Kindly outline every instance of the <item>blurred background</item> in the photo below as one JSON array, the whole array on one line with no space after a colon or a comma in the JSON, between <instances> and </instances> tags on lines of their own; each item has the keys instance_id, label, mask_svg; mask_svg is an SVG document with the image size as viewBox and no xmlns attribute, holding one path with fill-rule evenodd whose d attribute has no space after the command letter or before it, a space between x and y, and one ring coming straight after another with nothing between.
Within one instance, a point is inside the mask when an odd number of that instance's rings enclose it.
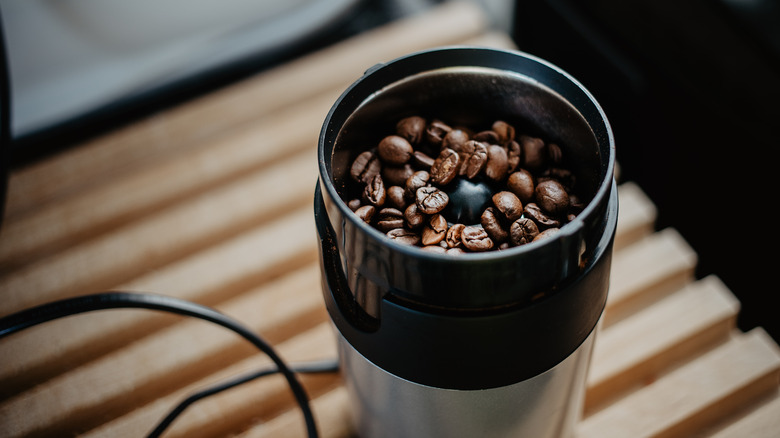
<instances>
[{"instance_id":1,"label":"blurred background","mask_svg":"<svg viewBox=\"0 0 780 438\"><path fill-rule=\"evenodd\" d=\"M615 132L622 179L636 181L658 207L658 228L675 227L699 254L698 277L715 273L742 301L739 325L744 331L758 325L780 340L776 285L769 277L776 267L778 242L772 221L776 191L774 152L780 145L775 127L780 114L780 2L773 0L640 0L629 2L613 0L473 0L484 8L494 27L510 35L520 49L553 62L579 79L603 105ZM3 67L0 71L3 173L65 150L83 140L386 23L424 11L445 0L298 0L278 1L224 0L0 0Z\"/></svg>"}]
</instances>

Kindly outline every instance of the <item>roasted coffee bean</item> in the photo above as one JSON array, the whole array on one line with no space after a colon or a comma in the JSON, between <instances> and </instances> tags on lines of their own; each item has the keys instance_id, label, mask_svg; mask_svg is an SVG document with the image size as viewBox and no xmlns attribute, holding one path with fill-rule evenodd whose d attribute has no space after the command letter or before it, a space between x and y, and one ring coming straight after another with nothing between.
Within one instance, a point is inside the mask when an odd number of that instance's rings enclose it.
<instances>
[{"instance_id":1,"label":"roasted coffee bean","mask_svg":"<svg viewBox=\"0 0 780 438\"><path fill-rule=\"evenodd\" d=\"M581 212L585 208L585 204L580 198L580 197L573 193L569 193L569 209L570 213L577 214Z\"/></svg>"},{"instance_id":2,"label":"roasted coffee bean","mask_svg":"<svg viewBox=\"0 0 780 438\"><path fill-rule=\"evenodd\" d=\"M420 241L420 236L416 233L412 231L408 230L404 228L398 228L393 230L388 231L386 234L390 239L400 243L411 245L417 245Z\"/></svg>"},{"instance_id":3,"label":"roasted coffee bean","mask_svg":"<svg viewBox=\"0 0 780 438\"><path fill-rule=\"evenodd\" d=\"M447 252L447 249L441 246L434 244L430 245L426 245L421 247L422 250L429 252L438 253L442 253L442 254Z\"/></svg>"},{"instance_id":4,"label":"roasted coffee bean","mask_svg":"<svg viewBox=\"0 0 780 438\"><path fill-rule=\"evenodd\" d=\"M409 141L403 137L396 135L391 135L382 139L377 147L377 153L380 159L385 163L392 165L401 165L407 163L411 158L414 151Z\"/></svg>"},{"instance_id":5,"label":"roasted coffee bean","mask_svg":"<svg viewBox=\"0 0 780 438\"><path fill-rule=\"evenodd\" d=\"M355 211L363 205L361 200L356 198L354 199L353 199L348 202L348 206L353 212Z\"/></svg>"},{"instance_id":6,"label":"roasted coffee bean","mask_svg":"<svg viewBox=\"0 0 780 438\"><path fill-rule=\"evenodd\" d=\"M460 224L453 224L447 231L445 237L446 242L449 248L459 248L462 244L461 238L462 232L466 225Z\"/></svg>"},{"instance_id":7,"label":"roasted coffee bean","mask_svg":"<svg viewBox=\"0 0 780 438\"><path fill-rule=\"evenodd\" d=\"M432 215L423 229L421 235L421 241L423 245L432 245L437 244L444 239L447 229L447 220L440 214Z\"/></svg>"},{"instance_id":8,"label":"roasted coffee bean","mask_svg":"<svg viewBox=\"0 0 780 438\"><path fill-rule=\"evenodd\" d=\"M460 157L456 151L448 148L444 148L434 162L430 170L431 183L442 186L449 184L458 174L460 161Z\"/></svg>"},{"instance_id":9,"label":"roasted coffee bean","mask_svg":"<svg viewBox=\"0 0 780 438\"><path fill-rule=\"evenodd\" d=\"M355 210L355 214L363 221L366 223L370 223L376 211L375 207L371 205L363 205Z\"/></svg>"},{"instance_id":10,"label":"roasted coffee bean","mask_svg":"<svg viewBox=\"0 0 780 438\"><path fill-rule=\"evenodd\" d=\"M535 190L534 180L531 173L524 169L520 169L508 176L507 184L507 188L519 198L524 204L529 202L534 198Z\"/></svg>"},{"instance_id":11,"label":"roasted coffee bean","mask_svg":"<svg viewBox=\"0 0 780 438\"><path fill-rule=\"evenodd\" d=\"M416 172L409 178L407 180L404 185L405 189L405 195L407 199L412 200L416 199L416 193L418 189L425 186L429 184L430 178L429 172L422 170Z\"/></svg>"},{"instance_id":12,"label":"roasted coffee bean","mask_svg":"<svg viewBox=\"0 0 780 438\"><path fill-rule=\"evenodd\" d=\"M427 186L417 189L415 201L420 211L425 214L433 214L441 212L446 206L449 201L449 196L443 191L435 187Z\"/></svg>"},{"instance_id":13,"label":"roasted coffee bean","mask_svg":"<svg viewBox=\"0 0 780 438\"><path fill-rule=\"evenodd\" d=\"M461 162L461 167L459 171L459 175L464 175L469 179L475 178L483 169L487 161L487 145L484 143L471 140L465 144L463 155Z\"/></svg>"},{"instance_id":14,"label":"roasted coffee bean","mask_svg":"<svg viewBox=\"0 0 780 438\"><path fill-rule=\"evenodd\" d=\"M398 185L394 185L387 188L386 201L386 205L390 207L396 208L400 210L404 210L407 204L406 200L404 196L404 188Z\"/></svg>"},{"instance_id":15,"label":"roasted coffee bean","mask_svg":"<svg viewBox=\"0 0 780 438\"><path fill-rule=\"evenodd\" d=\"M558 232L559 232L559 228L549 228L539 233L534 239L534 241L538 241L546 239L553 236Z\"/></svg>"},{"instance_id":16,"label":"roasted coffee bean","mask_svg":"<svg viewBox=\"0 0 780 438\"><path fill-rule=\"evenodd\" d=\"M416 171L409 163L405 164L400 166L391 166L389 165L383 166L381 173L383 180L387 185L403 185L408 178Z\"/></svg>"},{"instance_id":17,"label":"roasted coffee bean","mask_svg":"<svg viewBox=\"0 0 780 438\"><path fill-rule=\"evenodd\" d=\"M462 149L467 141L469 141L469 134L465 131L461 129L453 129L444 137L441 144L441 148L448 148L458 152Z\"/></svg>"},{"instance_id":18,"label":"roasted coffee bean","mask_svg":"<svg viewBox=\"0 0 780 438\"><path fill-rule=\"evenodd\" d=\"M491 130L485 130L487 131L482 131L478 133L473 136L473 140L484 143L489 144L499 144L499 135L495 131Z\"/></svg>"},{"instance_id":19,"label":"roasted coffee bean","mask_svg":"<svg viewBox=\"0 0 780 438\"><path fill-rule=\"evenodd\" d=\"M529 203L524 205L523 215L533 220L537 225L540 230L543 230L552 227L560 227L562 222L545 214L536 203Z\"/></svg>"},{"instance_id":20,"label":"roasted coffee bean","mask_svg":"<svg viewBox=\"0 0 780 438\"><path fill-rule=\"evenodd\" d=\"M496 216L495 208L489 207L483 211L481 218L481 224L492 240L496 243L500 243L506 241L509 233L502 227L500 218Z\"/></svg>"},{"instance_id":21,"label":"roasted coffee bean","mask_svg":"<svg viewBox=\"0 0 780 438\"><path fill-rule=\"evenodd\" d=\"M498 182L502 181L506 178L508 171L508 158L506 150L504 147L496 145L490 145L487 149L487 159L484 171L487 178L493 181Z\"/></svg>"},{"instance_id":22,"label":"roasted coffee bean","mask_svg":"<svg viewBox=\"0 0 780 438\"><path fill-rule=\"evenodd\" d=\"M467 253L460 247L455 247L453 248L449 248L446 250L446 254L451 255L459 255Z\"/></svg>"},{"instance_id":23,"label":"roasted coffee bean","mask_svg":"<svg viewBox=\"0 0 780 438\"><path fill-rule=\"evenodd\" d=\"M444 138L452 129L450 126L439 120L433 120L427 125L425 133L425 139L431 144L438 147L440 146Z\"/></svg>"},{"instance_id":24,"label":"roasted coffee bean","mask_svg":"<svg viewBox=\"0 0 780 438\"><path fill-rule=\"evenodd\" d=\"M467 226L462 230L461 239L464 247L469 250L478 252L487 251L493 248L494 244L486 231L480 226Z\"/></svg>"},{"instance_id":25,"label":"roasted coffee bean","mask_svg":"<svg viewBox=\"0 0 780 438\"><path fill-rule=\"evenodd\" d=\"M560 183L566 188L567 192L573 189L576 181L575 176L572 172L567 169L556 167L550 167L543 172L539 180L546 179L555 179Z\"/></svg>"},{"instance_id":26,"label":"roasted coffee bean","mask_svg":"<svg viewBox=\"0 0 780 438\"><path fill-rule=\"evenodd\" d=\"M516 171L521 161L522 157L522 150L520 144L513 140L507 144L507 156L508 172L510 173Z\"/></svg>"},{"instance_id":27,"label":"roasted coffee bean","mask_svg":"<svg viewBox=\"0 0 780 438\"><path fill-rule=\"evenodd\" d=\"M397 121L395 133L382 138L376 148L363 152L356 157L349 170L349 176L359 187L347 187L347 194L362 191L361 197L347 202L348 206L363 221L387 234L389 238L436 252L457 253L506 249L544 238L555 233L565 224L573 220L585 206L575 192L573 171L562 166L565 161L564 150L555 143L546 143L543 139L517 133L511 124L502 120L494 121L489 129L478 131L466 126L452 126L435 119L427 123L422 117L412 116ZM459 195L464 184L482 188L478 191L483 198L467 222L480 222L475 225L456 223L449 228L445 214L454 222L464 220L456 212L472 199L477 199L477 192L468 193L465 197Z\"/></svg>"},{"instance_id":28,"label":"roasted coffee bean","mask_svg":"<svg viewBox=\"0 0 780 438\"><path fill-rule=\"evenodd\" d=\"M561 164L563 159L563 154L562 150L558 144L554 143L548 143L548 155L550 163L554 166L557 166Z\"/></svg>"},{"instance_id":29,"label":"roasted coffee bean","mask_svg":"<svg viewBox=\"0 0 780 438\"><path fill-rule=\"evenodd\" d=\"M551 215L558 216L566 213L569 206L569 197L564 187L555 180L551 179L538 183L535 190L536 200L541 209Z\"/></svg>"},{"instance_id":30,"label":"roasted coffee bean","mask_svg":"<svg viewBox=\"0 0 780 438\"><path fill-rule=\"evenodd\" d=\"M521 217L523 213L523 205L519 198L513 193L509 191L502 191L493 195L492 200L497 210L507 221L512 222Z\"/></svg>"},{"instance_id":31,"label":"roasted coffee bean","mask_svg":"<svg viewBox=\"0 0 780 438\"><path fill-rule=\"evenodd\" d=\"M376 224L377 228L384 232L394 229L404 227L404 213L396 208L383 208L377 213Z\"/></svg>"},{"instance_id":32,"label":"roasted coffee bean","mask_svg":"<svg viewBox=\"0 0 780 438\"><path fill-rule=\"evenodd\" d=\"M515 136L515 131L514 127L503 121L499 120L494 122L491 128L497 135L499 144L506 145L510 141L514 140Z\"/></svg>"},{"instance_id":33,"label":"roasted coffee bean","mask_svg":"<svg viewBox=\"0 0 780 438\"><path fill-rule=\"evenodd\" d=\"M525 135L521 135L518 139L522 148L523 160L523 167L530 171L537 171L543 168L547 160L547 156L546 145L542 139Z\"/></svg>"},{"instance_id":34,"label":"roasted coffee bean","mask_svg":"<svg viewBox=\"0 0 780 438\"><path fill-rule=\"evenodd\" d=\"M414 203L409 204L404 211L404 218L406 222L406 226L411 229L416 229L423 225L427 216L421 212L418 207L416 203L412 202Z\"/></svg>"},{"instance_id":35,"label":"roasted coffee bean","mask_svg":"<svg viewBox=\"0 0 780 438\"><path fill-rule=\"evenodd\" d=\"M523 245L532 241L539 234L539 230L534 221L528 218L520 218L513 222L510 228L510 242L516 246Z\"/></svg>"},{"instance_id":36,"label":"roasted coffee bean","mask_svg":"<svg viewBox=\"0 0 780 438\"><path fill-rule=\"evenodd\" d=\"M420 151L415 151L413 155L412 160L413 164L419 168L426 169L430 169L434 162L434 158L433 158L426 154Z\"/></svg>"},{"instance_id":37,"label":"roasted coffee bean","mask_svg":"<svg viewBox=\"0 0 780 438\"><path fill-rule=\"evenodd\" d=\"M423 140L426 126L426 121L424 118L417 116L411 116L401 119L396 126L396 134L403 137L413 145L418 145Z\"/></svg>"},{"instance_id":38,"label":"roasted coffee bean","mask_svg":"<svg viewBox=\"0 0 780 438\"><path fill-rule=\"evenodd\" d=\"M358 155L354 161L350 169L350 175L355 182L366 183L372 180L374 176L380 174L382 166L378 157L371 151L365 151Z\"/></svg>"},{"instance_id":39,"label":"roasted coffee bean","mask_svg":"<svg viewBox=\"0 0 780 438\"><path fill-rule=\"evenodd\" d=\"M377 207L383 206L386 198L386 192L383 181L380 175L376 175L364 188L363 196L363 200L368 203Z\"/></svg>"}]
</instances>

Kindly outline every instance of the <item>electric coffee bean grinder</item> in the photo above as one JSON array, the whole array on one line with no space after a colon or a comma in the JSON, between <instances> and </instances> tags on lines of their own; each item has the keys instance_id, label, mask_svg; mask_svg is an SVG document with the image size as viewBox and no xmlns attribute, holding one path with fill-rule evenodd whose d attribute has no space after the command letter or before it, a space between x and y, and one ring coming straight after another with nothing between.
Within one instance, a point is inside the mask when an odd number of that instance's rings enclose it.
<instances>
[{"instance_id":1,"label":"electric coffee bean grinder","mask_svg":"<svg viewBox=\"0 0 780 438\"><path fill-rule=\"evenodd\" d=\"M315 219L319 237L324 299L339 338L339 353L356 431L360 437L521 437L544 438L571 436L581 413L587 371L596 331L607 297L612 248L617 219L617 190L613 177L615 149L610 126L599 104L573 77L549 63L521 52L469 47L447 47L415 53L371 68L339 97L325 119L318 144L319 180L315 192ZM394 241L353 214L342 195L354 157L393 131L396 121L413 114L469 126L484 126L500 119L558 144L589 202L580 214L551 238L500 251L454 255L432 253Z\"/></svg>"}]
</instances>

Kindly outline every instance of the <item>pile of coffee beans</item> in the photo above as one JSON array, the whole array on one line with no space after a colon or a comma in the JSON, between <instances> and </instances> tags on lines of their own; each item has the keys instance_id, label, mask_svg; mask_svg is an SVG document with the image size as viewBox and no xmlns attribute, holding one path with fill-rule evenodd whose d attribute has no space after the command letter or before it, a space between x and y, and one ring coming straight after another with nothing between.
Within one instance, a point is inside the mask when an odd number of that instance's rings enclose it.
<instances>
[{"instance_id":1,"label":"pile of coffee beans","mask_svg":"<svg viewBox=\"0 0 780 438\"><path fill-rule=\"evenodd\" d=\"M521 245L550 236L582 210L583 204L575 193L575 176L565 167L561 148L556 144L533 136L516 133L515 127L501 120L495 121L488 129L478 130L469 127L451 126L440 120L427 120L417 115L399 120L394 132L384 137L376 146L357 155L350 168L351 192L358 194L348 202L349 207L359 218L398 242L419 246L424 250L454 254L504 249Z\"/></svg>"}]
</instances>

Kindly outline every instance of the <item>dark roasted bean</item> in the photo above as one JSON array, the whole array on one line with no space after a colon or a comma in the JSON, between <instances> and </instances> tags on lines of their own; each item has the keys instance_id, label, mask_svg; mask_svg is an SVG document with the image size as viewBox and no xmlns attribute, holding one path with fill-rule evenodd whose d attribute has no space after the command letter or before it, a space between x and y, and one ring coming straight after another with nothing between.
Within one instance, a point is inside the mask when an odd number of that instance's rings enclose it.
<instances>
[{"instance_id":1,"label":"dark roasted bean","mask_svg":"<svg viewBox=\"0 0 780 438\"><path fill-rule=\"evenodd\" d=\"M380 174L382 166L378 157L371 151L365 151L358 155L354 161L350 169L350 175L354 181L362 183L368 183L376 175Z\"/></svg>"},{"instance_id":2,"label":"dark roasted bean","mask_svg":"<svg viewBox=\"0 0 780 438\"><path fill-rule=\"evenodd\" d=\"M396 228L400 228L404 226L404 213L398 209L392 208L382 208L378 213L376 219L376 225L381 231L386 232Z\"/></svg>"},{"instance_id":3,"label":"dark roasted bean","mask_svg":"<svg viewBox=\"0 0 780 438\"><path fill-rule=\"evenodd\" d=\"M499 120L494 122L492 126L492 130L497 133L499 144L504 145L511 141L515 139L515 131L514 127L503 121Z\"/></svg>"},{"instance_id":4,"label":"dark roasted bean","mask_svg":"<svg viewBox=\"0 0 780 438\"><path fill-rule=\"evenodd\" d=\"M508 167L508 172L513 172L517 169L520 164L522 157L522 149L520 145L516 141L512 140L507 145Z\"/></svg>"},{"instance_id":5,"label":"dark roasted bean","mask_svg":"<svg viewBox=\"0 0 780 438\"><path fill-rule=\"evenodd\" d=\"M426 214L433 214L441 212L446 206L449 201L449 196L443 191L435 187L427 186L418 189L416 193L416 199L415 201L420 211Z\"/></svg>"},{"instance_id":6,"label":"dark roasted bean","mask_svg":"<svg viewBox=\"0 0 780 438\"><path fill-rule=\"evenodd\" d=\"M512 222L521 217L523 213L523 205L519 198L513 193L509 191L502 191L493 195L492 200L497 210L507 221Z\"/></svg>"},{"instance_id":7,"label":"dark roasted bean","mask_svg":"<svg viewBox=\"0 0 780 438\"><path fill-rule=\"evenodd\" d=\"M489 144L499 144L499 135L495 131L491 130L485 130L487 131L482 131L474 135L473 140L484 143Z\"/></svg>"},{"instance_id":8,"label":"dark roasted bean","mask_svg":"<svg viewBox=\"0 0 780 438\"><path fill-rule=\"evenodd\" d=\"M465 248L471 251L476 251L480 252L489 250L493 248L494 244L486 231L480 226L466 226L462 231L461 240Z\"/></svg>"},{"instance_id":9,"label":"dark roasted bean","mask_svg":"<svg viewBox=\"0 0 780 438\"><path fill-rule=\"evenodd\" d=\"M375 207L371 205L364 205L355 210L355 214L363 221L366 223L370 223L376 211Z\"/></svg>"},{"instance_id":10,"label":"dark roasted bean","mask_svg":"<svg viewBox=\"0 0 780 438\"><path fill-rule=\"evenodd\" d=\"M491 180L497 182L503 181L506 177L508 172L508 158L506 150L502 146L492 145L487 148L487 160L485 166L485 176Z\"/></svg>"},{"instance_id":11,"label":"dark roasted bean","mask_svg":"<svg viewBox=\"0 0 780 438\"><path fill-rule=\"evenodd\" d=\"M533 172L541 169L546 163L547 155L545 142L542 139L525 135L521 135L518 139L522 149L523 159L523 167Z\"/></svg>"},{"instance_id":12,"label":"dark roasted bean","mask_svg":"<svg viewBox=\"0 0 780 438\"><path fill-rule=\"evenodd\" d=\"M540 182L536 187L535 194L537 203L543 211L554 216L565 214L569 206L569 197L564 187L558 182L552 179Z\"/></svg>"},{"instance_id":13,"label":"dark roasted bean","mask_svg":"<svg viewBox=\"0 0 780 438\"><path fill-rule=\"evenodd\" d=\"M383 166L381 174L386 185L403 185L408 178L416 171L410 164L407 163L401 166L389 165Z\"/></svg>"},{"instance_id":14,"label":"dark roasted bean","mask_svg":"<svg viewBox=\"0 0 780 438\"><path fill-rule=\"evenodd\" d=\"M563 155L562 149L555 143L548 143L548 155L551 165L557 166L562 163Z\"/></svg>"},{"instance_id":15,"label":"dark roasted bean","mask_svg":"<svg viewBox=\"0 0 780 438\"><path fill-rule=\"evenodd\" d=\"M539 233L534 239L534 241L538 241L546 239L555 235L559 230L558 228L549 228Z\"/></svg>"},{"instance_id":16,"label":"dark roasted bean","mask_svg":"<svg viewBox=\"0 0 780 438\"><path fill-rule=\"evenodd\" d=\"M353 199L348 202L348 206L350 210L355 211L363 205L361 200L357 198L356 198L354 199Z\"/></svg>"},{"instance_id":17,"label":"dark roasted bean","mask_svg":"<svg viewBox=\"0 0 780 438\"><path fill-rule=\"evenodd\" d=\"M528 218L520 218L512 223L510 230L510 239L511 243L517 246L531 242L539 233L538 228L534 221Z\"/></svg>"},{"instance_id":18,"label":"dark roasted bean","mask_svg":"<svg viewBox=\"0 0 780 438\"><path fill-rule=\"evenodd\" d=\"M483 169L487 161L487 145L484 143L471 140L465 144L459 175L464 175L469 179L475 178Z\"/></svg>"},{"instance_id":19,"label":"dark roasted bean","mask_svg":"<svg viewBox=\"0 0 780 438\"><path fill-rule=\"evenodd\" d=\"M404 196L404 188L398 185L394 185L387 188L386 201L386 205L401 210L405 209L407 204L406 200Z\"/></svg>"},{"instance_id":20,"label":"dark roasted bean","mask_svg":"<svg viewBox=\"0 0 780 438\"><path fill-rule=\"evenodd\" d=\"M412 158L413 163L418 167L424 169L429 169L434 162L434 158L431 157L424 153L420 151L415 151Z\"/></svg>"},{"instance_id":21,"label":"dark roasted bean","mask_svg":"<svg viewBox=\"0 0 780 438\"><path fill-rule=\"evenodd\" d=\"M460 224L454 224L447 230L445 238L447 244L449 248L459 248L462 244L461 238L462 232L466 225Z\"/></svg>"},{"instance_id":22,"label":"dark roasted bean","mask_svg":"<svg viewBox=\"0 0 780 438\"><path fill-rule=\"evenodd\" d=\"M427 125L425 133L425 139L431 144L438 147L440 146L444 138L452 129L450 126L439 120L433 120Z\"/></svg>"},{"instance_id":23,"label":"dark roasted bean","mask_svg":"<svg viewBox=\"0 0 780 438\"><path fill-rule=\"evenodd\" d=\"M447 252L447 249L441 246L434 244L430 245L426 245L421 247L422 250L429 252L438 253L442 253L442 254Z\"/></svg>"},{"instance_id":24,"label":"dark roasted bean","mask_svg":"<svg viewBox=\"0 0 780 438\"><path fill-rule=\"evenodd\" d=\"M420 143L424 136L426 125L426 121L424 118L417 116L412 116L401 119L396 126L396 134L408 140L412 145L416 145Z\"/></svg>"},{"instance_id":25,"label":"dark roasted bean","mask_svg":"<svg viewBox=\"0 0 780 438\"><path fill-rule=\"evenodd\" d=\"M445 237L447 229L447 220L440 214L432 215L423 229L421 236L421 241L423 245L432 245L437 244L442 241Z\"/></svg>"},{"instance_id":26,"label":"dark roasted bean","mask_svg":"<svg viewBox=\"0 0 780 438\"><path fill-rule=\"evenodd\" d=\"M405 183L405 195L407 199L412 200L416 199L416 193L418 189L425 186L429 184L430 178L429 172L421 170L414 173Z\"/></svg>"},{"instance_id":27,"label":"dark roasted bean","mask_svg":"<svg viewBox=\"0 0 780 438\"><path fill-rule=\"evenodd\" d=\"M507 188L519 198L524 204L531 201L534 197L535 191L534 179L531 173L524 169L520 169L510 175L507 181Z\"/></svg>"},{"instance_id":28,"label":"dark roasted bean","mask_svg":"<svg viewBox=\"0 0 780 438\"><path fill-rule=\"evenodd\" d=\"M426 215L421 212L418 207L417 204L413 202L407 206L407 207L404 211L404 217L408 228L413 229L419 228L425 221Z\"/></svg>"},{"instance_id":29,"label":"dark roasted bean","mask_svg":"<svg viewBox=\"0 0 780 438\"><path fill-rule=\"evenodd\" d=\"M554 179L561 183L567 190L567 191L572 190L576 181L575 176L572 172L567 169L556 167L551 167L542 172L542 177L546 179Z\"/></svg>"},{"instance_id":30,"label":"dark roasted bean","mask_svg":"<svg viewBox=\"0 0 780 438\"><path fill-rule=\"evenodd\" d=\"M543 230L552 227L560 227L561 224L560 221L545 214L536 203L529 203L524 205L523 215L531 219L536 223L540 230Z\"/></svg>"},{"instance_id":31,"label":"dark roasted bean","mask_svg":"<svg viewBox=\"0 0 780 438\"><path fill-rule=\"evenodd\" d=\"M459 129L454 129L447 133L444 137L441 144L441 148L448 148L458 152L463 148L466 142L470 139L468 134L466 131Z\"/></svg>"},{"instance_id":32,"label":"dark roasted bean","mask_svg":"<svg viewBox=\"0 0 780 438\"><path fill-rule=\"evenodd\" d=\"M411 158L414 151L409 141L402 137L397 135L391 135L382 139L377 147L377 153L380 159L384 162L391 165L401 165L407 163Z\"/></svg>"},{"instance_id":33,"label":"dark roasted bean","mask_svg":"<svg viewBox=\"0 0 780 438\"><path fill-rule=\"evenodd\" d=\"M400 243L411 245L416 245L420 242L420 238L418 234L412 231L408 230L404 228L398 228L393 230L388 231L386 234L390 239Z\"/></svg>"},{"instance_id":34,"label":"dark roasted bean","mask_svg":"<svg viewBox=\"0 0 780 438\"><path fill-rule=\"evenodd\" d=\"M500 218L496 216L495 208L488 206L482 214L481 219L481 224L492 240L496 243L504 242L508 238L508 233L502 226Z\"/></svg>"},{"instance_id":35,"label":"dark roasted bean","mask_svg":"<svg viewBox=\"0 0 780 438\"><path fill-rule=\"evenodd\" d=\"M430 171L431 183L442 186L449 184L458 174L460 161L460 157L455 150L447 148L443 148L431 167Z\"/></svg>"},{"instance_id":36,"label":"dark roasted bean","mask_svg":"<svg viewBox=\"0 0 780 438\"><path fill-rule=\"evenodd\" d=\"M368 203L377 207L383 206L386 198L386 192L383 181L380 175L376 175L364 188L363 196L363 200Z\"/></svg>"}]
</instances>

